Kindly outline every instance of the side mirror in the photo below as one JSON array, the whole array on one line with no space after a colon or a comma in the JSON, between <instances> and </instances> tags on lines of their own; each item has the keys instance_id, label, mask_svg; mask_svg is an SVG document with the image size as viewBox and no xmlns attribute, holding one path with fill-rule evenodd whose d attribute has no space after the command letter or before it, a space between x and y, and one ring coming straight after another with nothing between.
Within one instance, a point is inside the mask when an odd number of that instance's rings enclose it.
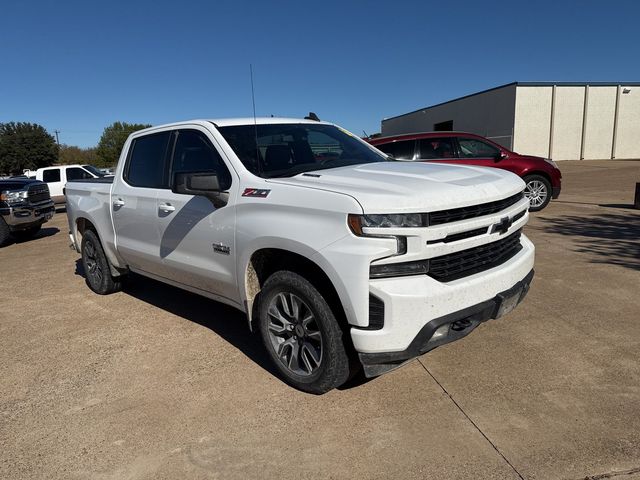
<instances>
[{"instance_id":1,"label":"side mirror","mask_svg":"<svg viewBox=\"0 0 640 480\"><path fill-rule=\"evenodd\" d=\"M508 156L508 154L504 151L500 150L495 156L495 160L498 161L506 159Z\"/></svg>"},{"instance_id":2,"label":"side mirror","mask_svg":"<svg viewBox=\"0 0 640 480\"><path fill-rule=\"evenodd\" d=\"M210 199L216 208L226 205L226 198L222 198L222 190L220 186L217 174L214 172L188 172L184 173L175 173L171 188L172 193L191 195L197 195L204 196Z\"/></svg>"}]
</instances>

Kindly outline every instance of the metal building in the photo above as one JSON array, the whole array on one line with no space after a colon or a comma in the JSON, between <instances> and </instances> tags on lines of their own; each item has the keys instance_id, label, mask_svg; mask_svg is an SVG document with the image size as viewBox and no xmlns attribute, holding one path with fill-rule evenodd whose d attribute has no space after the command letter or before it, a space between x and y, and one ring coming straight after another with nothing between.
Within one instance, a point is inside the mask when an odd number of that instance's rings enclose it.
<instances>
[{"instance_id":1,"label":"metal building","mask_svg":"<svg viewBox=\"0 0 640 480\"><path fill-rule=\"evenodd\" d=\"M380 131L383 136L429 131L448 130L465 131L485 136L518 153L547 157L556 160L579 159L640 159L640 82L620 83L515 82L383 120Z\"/></svg>"}]
</instances>

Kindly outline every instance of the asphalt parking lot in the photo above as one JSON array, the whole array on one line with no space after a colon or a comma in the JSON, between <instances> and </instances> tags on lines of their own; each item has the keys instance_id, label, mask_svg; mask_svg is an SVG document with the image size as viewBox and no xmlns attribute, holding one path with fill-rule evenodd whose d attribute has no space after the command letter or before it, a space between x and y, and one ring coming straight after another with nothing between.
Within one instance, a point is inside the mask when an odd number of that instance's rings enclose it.
<instances>
[{"instance_id":1,"label":"asphalt parking lot","mask_svg":"<svg viewBox=\"0 0 640 480\"><path fill-rule=\"evenodd\" d=\"M631 209L635 182L640 182L640 161L600 162L562 162L563 190L561 198L533 217L525 231L537 246L536 277L525 303L505 318L489 322L461 341L440 348L394 372L364 384L315 396L293 390L272 374L257 337L250 337L242 314L226 306L137 276L123 292L103 298L86 287L77 263L78 255L69 249L65 213L58 213L35 240L9 245L0 252L0 479L315 478L640 479L640 211Z\"/></svg>"}]
</instances>

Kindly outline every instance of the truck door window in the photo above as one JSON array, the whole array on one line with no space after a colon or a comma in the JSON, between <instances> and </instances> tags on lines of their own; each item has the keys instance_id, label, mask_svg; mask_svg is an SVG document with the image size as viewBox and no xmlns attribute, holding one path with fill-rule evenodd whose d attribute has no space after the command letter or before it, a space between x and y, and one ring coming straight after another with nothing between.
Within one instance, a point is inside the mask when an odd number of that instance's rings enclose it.
<instances>
[{"instance_id":1,"label":"truck door window","mask_svg":"<svg viewBox=\"0 0 640 480\"><path fill-rule=\"evenodd\" d=\"M136 138L133 142L125 172L124 178L131 186L150 188L169 188L168 180L165 176L165 166L166 154L171 132L163 132L155 134L149 135Z\"/></svg>"},{"instance_id":2,"label":"truck door window","mask_svg":"<svg viewBox=\"0 0 640 480\"><path fill-rule=\"evenodd\" d=\"M172 161L171 174L171 178L175 173L184 172L216 172L222 190L228 190L231 185L231 176L229 171L217 150L210 142L204 133L196 130L178 130L177 137Z\"/></svg>"},{"instance_id":3,"label":"truck door window","mask_svg":"<svg viewBox=\"0 0 640 480\"><path fill-rule=\"evenodd\" d=\"M399 141L376 146L380 150L392 156L397 159L404 160L413 160L414 154L415 140L407 140L403 141Z\"/></svg>"},{"instance_id":4,"label":"truck door window","mask_svg":"<svg viewBox=\"0 0 640 480\"><path fill-rule=\"evenodd\" d=\"M61 180L60 173L60 169L55 169L44 170L43 173L43 182L48 183L60 182Z\"/></svg>"},{"instance_id":5,"label":"truck door window","mask_svg":"<svg viewBox=\"0 0 640 480\"><path fill-rule=\"evenodd\" d=\"M88 172L83 169L75 167L71 167L66 169L67 180L77 180L93 178Z\"/></svg>"}]
</instances>

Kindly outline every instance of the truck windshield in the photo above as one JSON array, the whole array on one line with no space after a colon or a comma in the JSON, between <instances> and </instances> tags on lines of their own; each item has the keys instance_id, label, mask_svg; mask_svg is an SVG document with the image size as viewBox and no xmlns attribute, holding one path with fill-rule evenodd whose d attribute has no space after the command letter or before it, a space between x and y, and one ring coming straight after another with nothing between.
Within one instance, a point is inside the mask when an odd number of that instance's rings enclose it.
<instances>
[{"instance_id":1,"label":"truck windshield","mask_svg":"<svg viewBox=\"0 0 640 480\"><path fill-rule=\"evenodd\" d=\"M217 128L235 152L246 168L256 175L264 178L289 177L305 172L360 164L389 161L387 157L377 153L351 134L333 125L302 123L298 124L265 124L219 127Z\"/></svg>"}]
</instances>

